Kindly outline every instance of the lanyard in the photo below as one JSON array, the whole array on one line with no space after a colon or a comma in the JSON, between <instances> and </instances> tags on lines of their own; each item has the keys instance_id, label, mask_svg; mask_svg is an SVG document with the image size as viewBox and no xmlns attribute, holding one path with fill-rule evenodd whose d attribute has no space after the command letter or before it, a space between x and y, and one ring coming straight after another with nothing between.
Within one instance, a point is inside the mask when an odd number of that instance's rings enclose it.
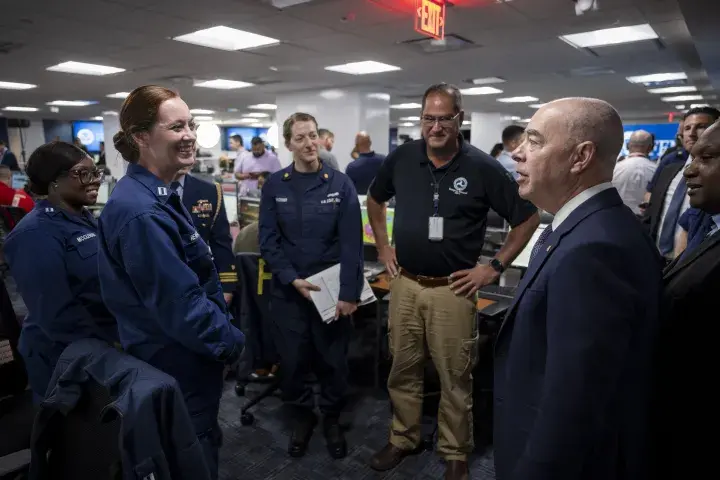
<instances>
[{"instance_id":1,"label":"lanyard","mask_svg":"<svg viewBox=\"0 0 720 480\"><path fill-rule=\"evenodd\" d=\"M428 162L427 167L431 177L433 188L433 206L434 212L433 216L437 217L439 209L439 188L441 183L445 177L449 172L450 168L448 167L445 172L442 176L438 182L435 177L434 173L430 167Z\"/></svg>"}]
</instances>

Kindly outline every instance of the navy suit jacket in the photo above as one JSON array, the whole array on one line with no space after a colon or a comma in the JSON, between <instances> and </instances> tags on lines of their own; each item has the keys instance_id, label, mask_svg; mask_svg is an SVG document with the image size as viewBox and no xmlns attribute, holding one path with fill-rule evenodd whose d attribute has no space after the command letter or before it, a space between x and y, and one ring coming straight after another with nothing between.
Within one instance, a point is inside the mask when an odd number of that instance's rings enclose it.
<instances>
[{"instance_id":1,"label":"navy suit jacket","mask_svg":"<svg viewBox=\"0 0 720 480\"><path fill-rule=\"evenodd\" d=\"M647 478L647 438L652 352L659 325L659 307L662 289L662 261L655 247L630 209L624 206L616 190L612 187L587 200L571 213L550 236L527 270L497 337L495 348L495 384L494 435L496 480L643 480Z\"/></svg>"},{"instance_id":2,"label":"navy suit jacket","mask_svg":"<svg viewBox=\"0 0 720 480\"><path fill-rule=\"evenodd\" d=\"M231 293L235 291L237 284L237 273L235 269L235 259L232 249L232 238L228 219L225 208L221 189L219 185L196 178L191 175L186 175L183 187L182 201L192 218L195 227L202 238L210 247L223 291L225 293Z\"/></svg>"}]
</instances>

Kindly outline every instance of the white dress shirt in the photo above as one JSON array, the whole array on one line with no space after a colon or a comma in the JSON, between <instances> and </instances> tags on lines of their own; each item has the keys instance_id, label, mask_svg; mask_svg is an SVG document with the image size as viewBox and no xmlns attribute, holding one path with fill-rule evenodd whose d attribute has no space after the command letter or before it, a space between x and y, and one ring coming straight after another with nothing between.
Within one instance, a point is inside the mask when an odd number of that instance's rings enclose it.
<instances>
[{"instance_id":1,"label":"white dress shirt","mask_svg":"<svg viewBox=\"0 0 720 480\"><path fill-rule=\"evenodd\" d=\"M652 179L657 167L657 165L646 157L638 154L631 154L627 158L617 163L614 169L612 183L618 191L624 203L637 215L641 214L640 204L644 202L644 198L648 182Z\"/></svg>"},{"instance_id":2,"label":"white dress shirt","mask_svg":"<svg viewBox=\"0 0 720 480\"><path fill-rule=\"evenodd\" d=\"M516 169L517 163L512 157L510 152L504 150L498 155L497 159L506 170L517 180L518 176Z\"/></svg>"},{"instance_id":3,"label":"white dress shirt","mask_svg":"<svg viewBox=\"0 0 720 480\"><path fill-rule=\"evenodd\" d=\"M657 239L656 243L659 247L664 224L668 209L674 194L683 178L684 169L692 162L692 157L689 157L685 164L676 175L671 182L666 192L663 202L663 207L661 212L661 216L657 232ZM689 202L689 196L686 195L684 199L677 219L690 207ZM676 240L682 229L679 225L676 225L675 240Z\"/></svg>"},{"instance_id":4,"label":"white dress shirt","mask_svg":"<svg viewBox=\"0 0 720 480\"><path fill-rule=\"evenodd\" d=\"M561 224L569 217L571 213L581 205L596 195L613 187L613 183L608 182L600 184L596 185L585 190L574 197L561 207L555 215L552 222L552 227L553 231L557 231Z\"/></svg>"}]
</instances>

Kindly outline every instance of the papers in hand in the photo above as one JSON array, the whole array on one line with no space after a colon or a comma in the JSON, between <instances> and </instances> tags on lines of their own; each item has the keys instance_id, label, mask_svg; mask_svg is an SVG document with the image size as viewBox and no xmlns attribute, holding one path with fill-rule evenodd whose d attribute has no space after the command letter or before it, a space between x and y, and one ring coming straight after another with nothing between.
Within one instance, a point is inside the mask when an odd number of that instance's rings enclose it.
<instances>
[{"instance_id":1,"label":"papers in hand","mask_svg":"<svg viewBox=\"0 0 720 480\"><path fill-rule=\"evenodd\" d=\"M337 264L325 270L306 279L309 282L319 287L321 291L310 291L311 299L322 319L326 323L330 323L335 320L336 307L338 302L340 287L340 264ZM364 283L358 306L365 305L377 300L367 280L363 279Z\"/></svg>"}]
</instances>

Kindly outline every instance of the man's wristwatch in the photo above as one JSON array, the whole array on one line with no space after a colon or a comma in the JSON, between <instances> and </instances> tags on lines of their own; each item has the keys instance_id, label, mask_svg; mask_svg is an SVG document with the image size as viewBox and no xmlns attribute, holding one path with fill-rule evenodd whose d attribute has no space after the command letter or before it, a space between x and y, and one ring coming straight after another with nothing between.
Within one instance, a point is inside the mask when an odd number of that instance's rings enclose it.
<instances>
[{"instance_id":1,"label":"man's wristwatch","mask_svg":"<svg viewBox=\"0 0 720 480\"><path fill-rule=\"evenodd\" d=\"M489 264L494 270L500 274L501 274L505 271L505 267L502 263L502 262L495 258L493 258L489 263Z\"/></svg>"}]
</instances>

